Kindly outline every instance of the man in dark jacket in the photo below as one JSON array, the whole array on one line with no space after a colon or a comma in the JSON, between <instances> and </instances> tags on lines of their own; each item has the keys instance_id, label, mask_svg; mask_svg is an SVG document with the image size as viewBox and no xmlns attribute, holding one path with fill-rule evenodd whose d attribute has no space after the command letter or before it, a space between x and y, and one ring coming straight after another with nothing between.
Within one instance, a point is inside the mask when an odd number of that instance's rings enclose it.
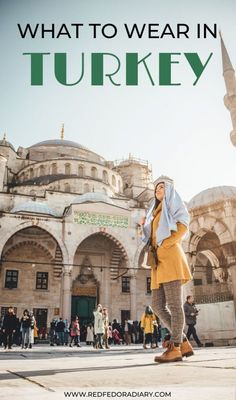
<instances>
[{"instance_id":1,"label":"man in dark jacket","mask_svg":"<svg viewBox=\"0 0 236 400\"><path fill-rule=\"evenodd\" d=\"M193 296L188 295L186 299L186 301L184 305L184 308L186 323L188 326L187 337L189 340L192 334L194 339L198 346L198 347L202 347L203 345L200 341L197 335L195 327L196 323L196 319L199 311L197 309L194 304L194 301Z\"/></svg>"},{"instance_id":2,"label":"man in dark jacket","mask_svg":"<svg viewBox=\"0 0 236 400\"><path fill-rule=\"evenodd\" d=\"M61 316L59 320L57 323L55 328L56 332L57 335L59 340L58 344L63 345L64 345L64 338L65 324Z\"/></svg>"},{"instance_id":3,"label":"man in dark jacket","mask_svg":"<svg viewBox=\"0 0 236 400\"><path fill-rule=\"evenodd\" d=\"M15 333L17 326L17 321L16 316L14 313L14 309L11 307L10 306L7 313L4 317L2 329L4 336L4 348L6 349L8 345L9 350L10 349L12 348L13 336L14 332Z\"/></svg>"}]
</instances>

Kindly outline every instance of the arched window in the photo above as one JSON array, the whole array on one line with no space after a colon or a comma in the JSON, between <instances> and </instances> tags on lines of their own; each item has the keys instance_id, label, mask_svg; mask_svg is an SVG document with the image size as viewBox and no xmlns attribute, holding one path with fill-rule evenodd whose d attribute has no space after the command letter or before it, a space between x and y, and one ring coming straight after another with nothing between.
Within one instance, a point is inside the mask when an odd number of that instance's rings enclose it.
<instances>
[{"instance_id":1,"label":"arched window","mask_svg":"<svg viewBox=\"0 0 236 400\"><path fill-rule=\"evenodd\" d=\"M66 163L65 166L65 173L66 175L70 175L71 173L71 164L70 163Z\"/></svg>"},{"instance_id":2,"label":"arched window","mask_svg":"<svg viewBox=\"0 0 236 400\"><path fill-rule=\"evenodd\" d=\"M106 170L104 170L103 173L103 177L102 178L103 182L108 183L108 174Z\"/></svg>"},{"instance_id":3,"label":"arched window","mask_svg":"<svg viewBox=\"0 0 236 400\"><path fill-rule=\"evenodd\" d=\"M51 171L52 175L58 174L57 173L57 164L55 163L54 162L51 166Z\"/></svg>"},{"instance_id":4,"label":"arched window","mask_svg":"<svg viewBox=\"0 0 236 400\"><path fill-rule=\"evenodd\" d=\"M43 165L40 166L40 170L39 173L40 171L40 176L44 176L45 174L45 166Z\"/></svg>"},{"instance_id":5,"label":"arched window","mask_svg":"<svg viewBox=\"0 0 236 400\"><path fill-rule=\"evenodd\" d=\"M21 181L24 182L25 180L25 175L24 171L21 175Z\"/></svg>"},{"instance_id":6,"label":"arched window","mask_svg":"<svg viewBox=\"0 0 236 400\"><path fill-rule=\"evenodd\" d=\"M84 175L84 167L81 165L79 165L78 170L78 175L79 177L83 177Z\"/></svg>"},{"instance_id":7,"label":"arched window","mask_svg":"<svg viewBox=\"0 0 236 400\"><path fill-rule=\"evenodd\" d=\"M116 186L116 179L114 175L112 175L112 185L115 186Z\"/></svg>"},{"instance_id":8,"label":"arched window","mask_svg":"<svg viewBox=\"0 0 236 400\"><path fill-rule=\"evenodd\" d=\"M65 193L66 192L70 192L70 184L69 183L65 183L64 186Z\"/></svg>"},{"instance_id":9,"label":"arched window","mask_svg":"<svg viewBox=\"0 0 236 400\"><path fill-rule=\"evenodd\" d=\"M85 183L87 184L84 184L84 193L86 193L90 191L89 184Z\"/></svg>"},{"instance_id":10,"label":"arched window","mask_svg":"<svg viewBox=\"0 0 236 400\"><path fill-rule=\"evenodd\" d=\"M119 179L118 181L118 189L120 193L121 191L121 183Z\"/></svg>"},{"instance_id":11,"label":"arched window","mask_svg":"<svg viewBox=\"0 0 236 400\"><path fill-rule=\"evenodd\" d=\"M91 177L94 179L98 178L97 177L97 168L96 167L92 167L91 170Z\"/></svg>"}]
</instances>

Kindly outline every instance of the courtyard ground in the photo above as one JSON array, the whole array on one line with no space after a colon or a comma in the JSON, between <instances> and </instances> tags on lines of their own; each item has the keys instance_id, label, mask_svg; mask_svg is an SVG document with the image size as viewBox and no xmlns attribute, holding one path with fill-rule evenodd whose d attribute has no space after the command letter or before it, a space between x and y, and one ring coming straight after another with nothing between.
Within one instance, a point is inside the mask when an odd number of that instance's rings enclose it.
<instances>
[{"instance_id":1,"label":"courtyard ground","mask_svg":"<svg viewBox=\"0 0 236 400\"><path fill-rule=\"evenodd\" d=\"M97 350L85 345L81 348L53 347L46 345L36 345L32 350L23 350L15 346L11 351L0 348L0 399L9 400L20 398L24 400L79 398L164 398L176 400L207 400L211 399L218 400L235 400L236 372L236 347L216 347L195 349L195 355L183 361L170 364L158 364L153 362L154 357L157 353L161 353L163 349L145 350L140 345L124 346L114 346L109 350Z\"/></svg>"}]
</instances>

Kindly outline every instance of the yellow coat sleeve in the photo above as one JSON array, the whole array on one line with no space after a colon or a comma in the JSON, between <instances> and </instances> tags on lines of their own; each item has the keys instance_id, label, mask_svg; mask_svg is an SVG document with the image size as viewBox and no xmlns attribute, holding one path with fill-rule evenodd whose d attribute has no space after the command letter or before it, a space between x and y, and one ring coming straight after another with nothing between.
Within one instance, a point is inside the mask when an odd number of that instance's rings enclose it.
<instances>
[{"instance_id":1,"label":"yellow coat sleeve","mask_svg":"<svg viewBox=\"0 0 236 400\"><path fill-rule=\"evenodd\" d=\"M183 237L187 230L187 227L183 224L178 222L177 225L177 231L172 231L171 236L163 241L161 245L161 247L162 247L166 249L170 248L172 246L178 242Z\"/></svg>"}]
</instances>

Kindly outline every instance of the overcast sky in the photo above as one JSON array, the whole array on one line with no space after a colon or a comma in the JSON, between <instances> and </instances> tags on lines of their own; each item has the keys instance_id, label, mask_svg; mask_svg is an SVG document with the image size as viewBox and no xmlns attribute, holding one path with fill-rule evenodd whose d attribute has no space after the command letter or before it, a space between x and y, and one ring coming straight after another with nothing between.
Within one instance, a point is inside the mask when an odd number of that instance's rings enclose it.
<instances>
[{"instance_id":1,"label":"overcast sky","mask_svg":"<svg viewBox=\"0 0 236 400\"><path fill-rule=\"evenodd\" d=\"M8 140L17 148L21 146L28 147L37 142L49 139L59 138L61 124L65 123L65 138L82 144L109 160L127 158L129 153L152 163L154 180L162 173L175 179L177 190L187 202L195 195L206 188L221 185L235 185L236 151L228 138L232 127L230 115L223 103L225 92L221 60L220 40L209 35L207 39L196 39L196 23L205 23L212 27L215 22L222 31L225 43L234 66L236 66L236 26L235 22L236 2L229 0L201 0L197 2L186 0L150 0L146 1L134 0L37 0L0 0L1 73L0 78L1 95L0 122L0 136L6 131ZM124 23L130 24L158 23L161 31L168 22L175 29L177 23L188 24L190 28L189 38L175 39L148 39L147 34L141 39L128 39L123 27ZM121 70L116 79L122 84L114 87L106 79L103 86L91 86L91 52L105 52L114 54L121 60ZM50 27L54 22L57 31L64 22L71 30L71 23L84 23L80 38L67 38L51 39L48 34L45 39L20 38L17 22L24 26L29 22L33 27L37 23ZM155 82L153 87L144 69L140 74L140 83L138 87L125 86L125 56L126 52L137 52L141 58L152 52L148 62ZM81 53L85 52L85 77L78 86L63 86L57 82L54 75L53 56L55 52L68 53L68 81L77 81L81 71ZM159 52L179 52L179 64L173 64L173 82L181 82L180 86L158 86ZM44 86L30 86L30 58L21 54L25 52L49 52L44 65ZM212 52L212 57L197 84L193 86L195 76L184 56L184 52L198 53L204 63ZM88 23L115 24L119 31L114 39L103 38L99 33L98 39L93 39ZM114 68L114 64L107 62L105 68Z\"/></svg>"}]
</instances>

